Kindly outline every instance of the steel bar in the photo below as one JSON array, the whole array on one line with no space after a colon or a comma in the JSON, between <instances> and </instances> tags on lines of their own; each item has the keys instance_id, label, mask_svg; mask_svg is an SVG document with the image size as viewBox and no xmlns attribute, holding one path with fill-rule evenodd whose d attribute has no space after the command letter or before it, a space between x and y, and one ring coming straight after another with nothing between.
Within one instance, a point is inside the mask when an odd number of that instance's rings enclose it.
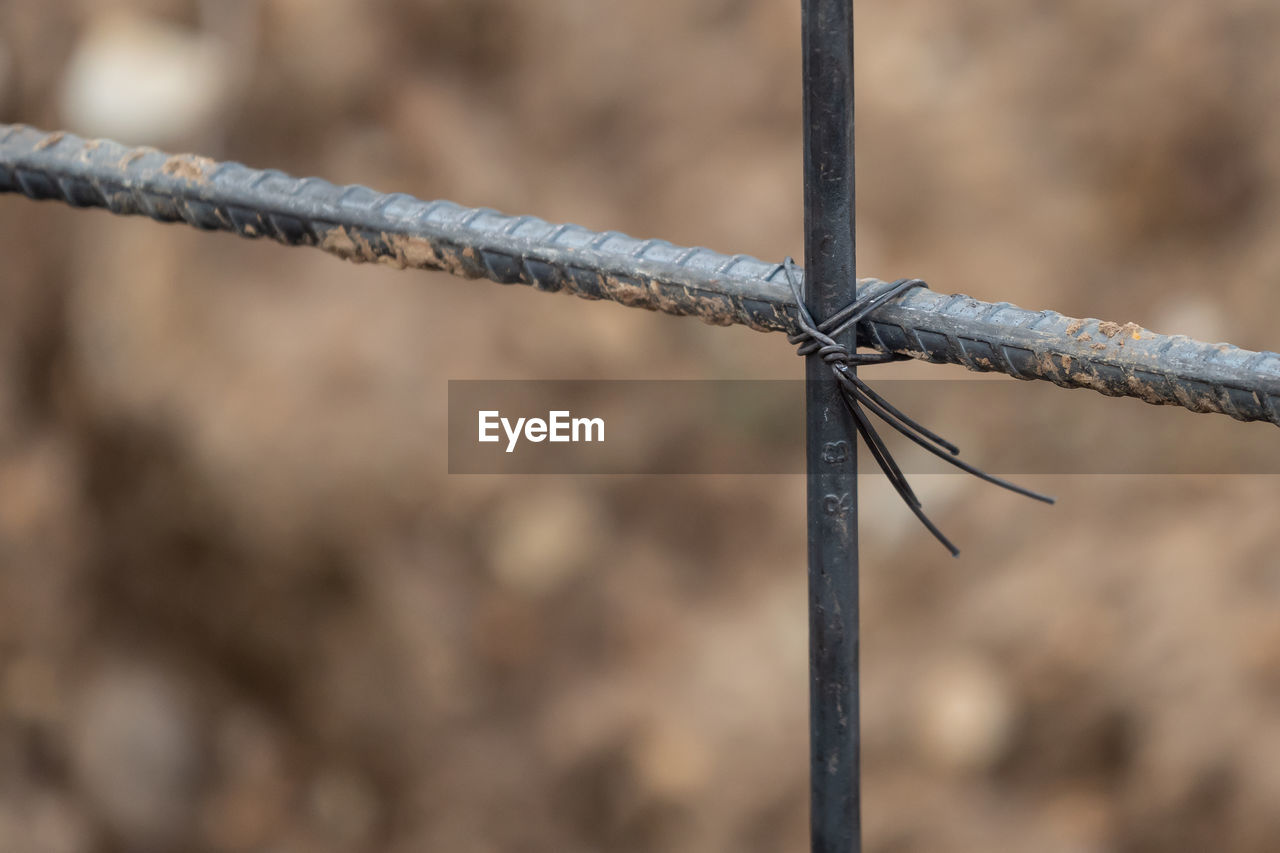
<instances>
[{"instance_id":1,"label":"steel bar","mask_svg":"<svg viewBox=\"0 0 1280 853\"><path fill-rule=\"evenodd\" d=\"M766 331L796 332L795 307L781 264L591 230L438 201L424 202L403 194L384 195L362 187L339 187L317 178L304 179L186 155L177 155L0 123L0 191L166 221L320 248L347 259L433 270L556 291ZM857 327L860 344L924 359L1120 396L1280 425L1280 355L1156 334L1135 325L1086 320L920 289L878 309Z\"/></svg>"},{"instance_id":2,"label":"steel bar","mask_svg":"<svg viewBox=\"0 0 1280 853\"><path fill-rule=\"evenodd\" d=\"M811 848L814 853L849 853L861 850L858 515L854 411L846 405L831 369L818 350L805 356L810 704L810 809ZM855 302L855 218L853 17L852 0L802 0L805 261L810 273L804 295L806 309L818 324ZM841 332L834 331L830 339L850 352L856 351L856 325Z\"/></svg>"}]
</instances>

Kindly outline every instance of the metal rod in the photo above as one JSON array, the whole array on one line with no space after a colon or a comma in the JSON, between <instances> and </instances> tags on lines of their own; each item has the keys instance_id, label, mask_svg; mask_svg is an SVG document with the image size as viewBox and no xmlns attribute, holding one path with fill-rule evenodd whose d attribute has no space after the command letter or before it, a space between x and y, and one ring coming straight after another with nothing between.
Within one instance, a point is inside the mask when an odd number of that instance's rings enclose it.
<instances>
[{"instance_id":1,"label":"metal rod","mask_svg":"<svg viewBox=\"0 0 1280 853\"><path fill-rule=\"evenodd\" d=\"M248 238L266 237L288 245L314 246L350 260L446 271L468 278L484 278L703 319L716 325L741 324L762 331L797 332L796 305L781 264L647 240L436 201L424 202L403 194L383 195L362 187L339 187L325 181L140 148L0 123L0 191L235 233ZM1100 392L1280 425L1280 355L1156 334L1132 324L1109 323L917 289L883 306L857 325L858 340L864 345L925 360Z\"/></svg>"},{"instance_id":2,"label":"metal rod","mask_svg":"<svg viewBox=\"0 0 1280 853\"><path fill-rule=\"evenodd\" d=\"M848 853L861 850L858 609L857 458L853 443L855 425L828 364L816 353L806 356L810 727L811 842L813 853ZM850 304L856 298L853 55L852 0L802 0L805 259L809 274L804 294L806 307L819 324ZM834 338L851 351L856 349L855 327Z\"/></svg>"}]
</instances>

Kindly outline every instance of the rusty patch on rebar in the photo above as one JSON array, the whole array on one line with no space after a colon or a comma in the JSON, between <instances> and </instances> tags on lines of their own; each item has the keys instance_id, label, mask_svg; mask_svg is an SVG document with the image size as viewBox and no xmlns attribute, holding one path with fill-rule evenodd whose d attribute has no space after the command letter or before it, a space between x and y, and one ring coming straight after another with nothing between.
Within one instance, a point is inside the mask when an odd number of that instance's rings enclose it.
<instances>
[{"instance_id":1,"label":"rusty patch on rebar","mask_svg":"<svg viewBox=\"0 0 1280 853\"><path fill-rule=\"evenodd\" d=\"M695 316L711 325L729 325L737 321L738 315L736 308L730 300L710 296L685 286L668 283L655 282L645 288L646 300L643 306L669 314Z\"/></svg>"},{"instance_id":2,"label":"rusty patch on rebar","mask_svg":"<svg viewBox=\"0 0 1280 853\"><path fill-rule=\"evenodd\" d=\"M732 325L738 321L738 310L731 300L699 295L692 295L691 300L699 318L710 325L725 326Z\"/></svg>"},{"instance_id":3,"label":"rusty patch on rebar","mask_svg":"<svg viewBox=\"0 0 1280 853\"><path fill-rule=\"evenodd\" d=\"M372 249L365 239L358 234L350 234L344 227L338 226L326 231L321 240L320 246L323 250L346 260L356 263L363 263L374 259Z\"/></svg>"},{"instance_id":4,"label":"rusty patch on rebar","mask_svg":"<svg viewBox=\"0 0 1280 853\"><path fill-rule=\"evenodd\" d=\"M394 235L383 232L381 236L384 243L392 250L399 265L403 268L428 269L439 269L440 265L437 254L428 242L419 238L410 238L398 235Z\"/></svg>"},{"instance_id":5,"label":"rusty patch on rebar","mask_svg":"<svg viewBox=\"0 0 1280 853\"><path fill-rule=\"evenodd\" d=\"M1077 337L1077 341L1084 343L1092 340L1092 337L1088 332L1081 334Z\"/></svg>"},{"instance_id":6,"label":"rusty patch on rebar","mask_svg":"<svg viewBox=\"0 0 1280 853\"><path fill-rule=\"evenodd\" d=\"M1111 389L1107 381L1096 375L1087 371L1076 371L1078 372L1066 374L1074 386L1087 388L1101 392L1104 392Z\"/></svg>"},{"instance_id":7,"label":"rusty patch on rebar","mask_svg":"<svg viewBox=\"0 0 1280 853\"><path fill-rule=\"evenodd\" d=\"M737 309L730 299L710 295L685 287L681 287L679 293L683 295L683 300L678 296L673 300L678 307L669 313L691 314L712 325L723 326L730 325L737 321Z\"/></svg>"},{"instance_id":8,"label":"rusty patch on rebar","mask_svg":"<svg viewBox=\"0 0 1280 853\"><path fill-rule=\"evenodd\" d=\"M608 295L614 301L630 307L641 307L653 309L656 303L653 292L644 285L625 280L616 276L606 274L601 277L602 291Z\"/></svg>"},{"instance_id":9,"label":"rusty patch on rebar","mask_svg":"<svg viewBox=\"0 0 1280 853\"><path fill-rule=\"evenodd\" d=\"M606 274L601 280L603 292L612 300L630 307L639 307L675 315L695 316L709 324L725 326L738 322L738 312L731 300L705 294L686 287L651 281L637 282Z\"/></svg>"},{"instance_id":10,"label":"rusty patch on rebar","mask_svg":"<svg viewBox=\"0 0 1280 853\"><path fill-rule=\"evenodd\" d=\"M463 257L477 258L476 250L468 249L460 253L452 252L446 247L436 247L427 238L381 232L378 237L381 247L377 249L359 230L349 231L341 226L335 226L322 234L320 248L343 259L356 263L372 262L397 269L411 268L443 271L462 277L475 277L474 267L470 267L464 262Z\"/></svg>"},{"instance_id":11,"label":"rusty patch on rebar","mask_svg":"<svg viewBox=\"0 0 1280 853\"><path fill-rule=\"evenodd\" d=\"M1034 375L1044 378L1062 374L1064 365L1060 359L1065 360L1065 367L1069 369L1070 363L1069 357L1057 356L1051 352L1041 352L1035 354L1033 361L1034 367Z\"/></svg>"},{"instance_id":12,"label":"rusty patch on rebar","mask_svg":"<svg viewBox=\"0 0 1280 853\"><path fill-rule=\"evenodd\" d=\"M474 277L475 273L467 265L460 254L433 245L428 239L417 236L390 234L383 232L381 236L384 243L394 255L388 261L402 268L427 269L447 272L460 277Z\"/></svg>"},{"instance_id":13,"label":"rusty patch on rebar","mask_svg":"<svg viewBox=\"0 0 1280 853\"><path fill-rule=\"evenodd\" d=\"M52 147L65 138L66 134L62 131L57 131L48 135L39 142L33 149L37 151L44 150Z\"/></svg>"},{"instance_id":14,"label":"rusty patch on rebar","mask_svg":"<svg viewBox=\"0 0 1280 853\"><path fill-rule=\"evenodd\" d=\"M1099 324L1099 331L1110 339L1120 335L1136 340L1140 340L1142 328L1135 323L1128 322L1121 324L1109 321L1104 321Z\"/></svg>"},{"instance_id":15,"label":"rusty patch on rebar","mask_svg":"<svg viewBox=\"0 0 1280 853\"><path fill-rule=\"evenodd\" d=\"M377 256L372 246L360 231L354 229L349 233L348 240L354 247L359 259L363 262L377 261Z\"/></svg>"},{"instance_id":16,"label":"rusty patch on rebar","mask_svg":"<svg viewBox=\"0 0 1280 853\"><path fill-rule=\"evenodd\" d=\"M1068 335L1074 335L1081 330L1085 324L1084 320L1078 319L1074 319L1066 328L1065 333Z\"/></svg>"},{"instance_id":17,"label":"rusty patch on rebar","mask_svg":"<svg viewBox=\"0 0 1280 853\"><path fill-rule=\"evenodd\" d=\"M665 313L677 315L684 315L689 313L689 307L687 301L691 297L687 288L677 288L673 286L665 286L659 285L654 286L652 296L652 308Z\"/></svg>"},{"instance_id":18,"label":"rusty patch on rebar","mask_svg":"<svg viewBox=\"0 0 1280 853\"><path fill-rule=\"evenodd\" d=\"M208 174L218 164L209 158L193 155L176 155L170 157L163 165L161 171L165 174L196 184L204 184Z\"/></svg>"},{"instance_id":19,"label":"rusty patch on rebar","mask_svg":"<svg viewBox=\"0 0 1280 853\"><path fill-rule=\"evenodd\" d=\"M1157 389L1152 383L1144 381L1133 374L1126 377L1126 386L1130 395L1151 404L1166 405L1172 403L1167 397L1159 393Z\"/></svg>"}]
</instances>

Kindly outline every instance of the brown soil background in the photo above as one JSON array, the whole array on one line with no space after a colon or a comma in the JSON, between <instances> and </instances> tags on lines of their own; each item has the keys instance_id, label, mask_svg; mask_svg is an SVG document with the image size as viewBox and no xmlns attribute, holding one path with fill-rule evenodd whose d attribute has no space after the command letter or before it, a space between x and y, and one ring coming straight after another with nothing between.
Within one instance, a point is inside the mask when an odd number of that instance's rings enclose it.
<instances>
[{"instance_id":1,"label":"brown soil background","mask_svg":"<svg viewBox=\"0 0 1280 853\"><path fill-rule=\"evenodd\" d=\"M807 849L807 692L803 478L592 479L449 477L443 471L448 378L792 378L801 370L782 338L453 278L347 265L322 254L0 197L0 849L16 851L798 851ZM1280 841L1280 485L1275 477L1032 477L1061 500L1050 510L957 477L924 478L925 501L966 552L952 561L870 477L863 498L865 826L868 851L1274 851ZM859 271L881 277L922 276L935 288L1274 350L1280 275L1280 6L1259 0L1022 3L859 0ZM186 148L209 156L771 258L801 253L798 4L792 0L541 0L265 0L239 4L237 93ZM208 6L174 0L49 3L0 1L0 38L11 55L0 119L58 128L57 87L80 33L108 7L208 27ZM1075 436L1196 456L1214 451L1179 440L1191 414L1074 392L1082 418L1012 435L993 412L944 411L931 417L979 463L1003 444L1071 442ZM1140 406L1142 431L1109 431L1111 411ZM955 376L959 368L908 365L910 375Z\"/></svg>"}]
</instances>

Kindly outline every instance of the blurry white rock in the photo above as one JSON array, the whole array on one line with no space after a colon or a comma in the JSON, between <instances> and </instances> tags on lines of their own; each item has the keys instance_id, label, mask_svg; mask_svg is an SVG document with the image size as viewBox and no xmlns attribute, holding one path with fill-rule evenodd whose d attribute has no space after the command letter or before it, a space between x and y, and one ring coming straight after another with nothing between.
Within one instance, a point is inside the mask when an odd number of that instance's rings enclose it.
<instances>
[{"instance_id":1,"label":"blurry white rock","mask_svg":"<svg viewBox=\"0 0 1280 853\"><path fill-rule=\"evenodd\" d=\"M100 136L131 144L146 144L162 147L179 145L213 126L225 106L232 85L231 54L221 40L190 29L128 13L111 13L92 22L81 35L64 72L61 95L61 112L65 127L85 136Z\"/></svg>"},{"instance_id":2,"label":"blurry white rock","mask_svg":"<svg viewBox=\"0 0 1280 853\"><path fill-rule=\"evenodd\" d=\"M953 658L932 668L920 685L917 693L916 740L924 756L937 765L951 770L974 772L989 770L1006 754L1013 738L1017 714L1014 698L1006 680L995 668L976 657L965 655Z\"/></svg>"},{"instance_id":3,"label":"blurry white rock","mask_svg":"<svg viewBox=\"0 0 1280 853\"><path fill-rule=\"evenodd\" d=\"M607 542L607 517L589 492L560 485L550 485L537 491L506 502L494 513L485 545L494 574L504 586L528 595L548 593L570 580L596 561Z\"/></svg>"},{"instance_id":4,"label":"blurry white rock","mask_svg":"<svg viewBox=\"0 0 1280 853\"><path fill-rule=\"evenodd\" d=\"M196 726L190 710L174 684L162 672L137 666L108 666L91 677L78 707L71 737L73 766L81 791L99 817L134 848L162 848L181 837L189 825L198 789L200 766Z\"/></svg>"},{"instance_id":5,"label":"blurry white rock","mask_svg":"<svg viewBox=\"0 0 1280 853\"><path fill-rule=\"evenodd\" d=\"M671 717L655 719L643 733L632 741L629 748L631 763L640 786L647 795L663 800L675 802L687 801L701 793L713 779L714 758L706 739L685 722Z\"/></svg>"}]
</instances>

